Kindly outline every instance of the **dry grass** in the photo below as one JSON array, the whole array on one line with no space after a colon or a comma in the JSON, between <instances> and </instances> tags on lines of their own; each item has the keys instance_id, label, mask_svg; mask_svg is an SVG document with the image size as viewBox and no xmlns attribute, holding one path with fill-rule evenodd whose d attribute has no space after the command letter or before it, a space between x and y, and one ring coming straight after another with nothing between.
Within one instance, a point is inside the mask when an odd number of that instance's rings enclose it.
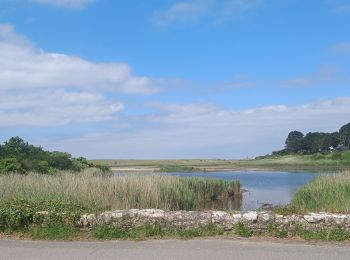
<instances>
[{"instance_id":1,"label":"dry grass","mask_svg":"<svg viewBox=\"0 0 350 260\"><path fill-rule=\"evenodd\" d=\"M0 200L5 201L20 199L24 199L28 201L43 201L58 200L64 203L71 203L79 205L85 208L100 210L115 209L146 208L158 208L172 210L189 210L198 209L203 200L214 199L218 197L227 195L227 190L233 190L236 195L240 193L240 183L237 181L230 182L212 179L190 178L182 178L169 176L155 175L139 175L112 177L110 176L103 176L94 170L87 170L80 174L65 172L53 176L35 174L23 175L4 175L0 176Z\"/></svg>"},{"instance_id":2,"label":"dry grass","mask_svg":"<svg viewBox=\"0 0 350 260\"><path fill-rule=\"evenodd\" d=\"M116 169L120 168L124 170L128 168L136 168L141 167L147 169L159 170L169 167L177 167L181 173L181 168L187 169L191 167L200 171L214 171L224 169L230 169L235 170L251 168L252 169L284 170L303 171L324 171L328 172L333 171L338 171L344 169L350 169L350 152L345 152L343 153L335 153L324 155L319 154L313 155L293 155L279 156L260 159L232 160L206 159L176 160L98 160L92 161L95 163L112 167Z\"/></svg>"}]
</instances>

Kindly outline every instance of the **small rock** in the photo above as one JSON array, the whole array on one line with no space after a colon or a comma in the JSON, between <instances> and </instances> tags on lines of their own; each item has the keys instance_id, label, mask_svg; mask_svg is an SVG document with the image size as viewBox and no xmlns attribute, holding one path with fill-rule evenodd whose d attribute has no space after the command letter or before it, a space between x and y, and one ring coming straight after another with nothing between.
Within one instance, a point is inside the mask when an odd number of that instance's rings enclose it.
<instances>
[{"instance_id":1,"label":"small rock","mask_svg":"<svg viewBox=\"0 0 350 260\"><path fill-rule=\"evenodd\" d=\"M259 214L255 211L250 211L252 212L244 213L243 216L243 220L244 220L248 221L253 222L257 221L258 215Z\"/></svg>"},{"instance_id":2,"label":"small rock","mask_svg":"<svg viewBox=\"0 0 350 260\"><path fill-rule=\"evenodd\" d=\"M326 216L323 214L310 213L309 215L304 215L304 219L309 223L319 223L325 220Z\"/></svg>"}]
</instances>

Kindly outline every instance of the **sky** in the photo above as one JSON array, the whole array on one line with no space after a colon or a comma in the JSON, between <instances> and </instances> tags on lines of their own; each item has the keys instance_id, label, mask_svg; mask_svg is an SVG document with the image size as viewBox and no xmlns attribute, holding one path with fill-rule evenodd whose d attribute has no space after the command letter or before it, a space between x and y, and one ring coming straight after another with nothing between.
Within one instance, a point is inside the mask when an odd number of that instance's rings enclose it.
<instances>
[{"instance_id":1,"label":"sky","mask_svg":"<svg viewBox=\"0 0 350 260\"><path fill-rule=\"evenodd\" d=\"M64 151L91 159L176 159L207 158L238 159L267 154L283 148L286 137L291 130L304 132L317 131L334 132L350 120L350 0L160 0L0 0L0 143L15 135L45 149Z\"/></svg>"}]
</instances>

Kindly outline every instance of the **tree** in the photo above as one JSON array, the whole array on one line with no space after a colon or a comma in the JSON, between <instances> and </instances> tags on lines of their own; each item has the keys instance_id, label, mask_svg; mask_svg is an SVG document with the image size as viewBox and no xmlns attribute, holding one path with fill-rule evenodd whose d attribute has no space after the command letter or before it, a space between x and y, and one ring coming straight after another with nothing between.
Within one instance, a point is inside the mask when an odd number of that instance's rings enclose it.
<instances>
[{"instance_id":1,"label":"tree","mask_svg":"<svg viewBox=\"0 0 350 260\"><path fill-rule=\"evenodd\" d=\"M3 144L0 144L0 173L26 173L32 171L44 174L48 174L55 173L59 170L65 170L80 171L86 168L95 167L100 167L90 162L85 158L81 157L74 159L71 154L63 152L55 152L45 151L42 147L38 147L28 143L19 137L12 137ZM104 171L110 170L108 169L110 168L103 167L99 168Z\"/></svg>"},{"instance_id":2,"label":"tree","mask_svg":"<svg viewBox=\"0 0 350 260\"><path fill-rule=\"evenodd\" d=\"M341 143L348 147L350 146L350 123L349 123L346 125L342 126L340 130L339 131L339 135Z\"/></svg>"},{"instance_id":3,"label":"tree","mask_svg":"<svg viewBox=\"0 0 350 260\"><path fill-rule=\"evenodd\" d=\"M3 154L7 156L5 157L17 157L21 155L21 154L25 154L27 151L28 143L24 142L24 140L18 137L12 137L2 146Z\"/></svg>"},{"instance_id":4,"label":"tree","mask_svg":"<svg viewBox=\"0 0 350 260\"><path fill-rule=\"evenodd\" d=\"M323 146L325 150L329 151L330 147L336 148L340 143L339 134L338 132L333 132L335 133L325 134L323 142Z\"/></svg>"},{"instance_id":5,"label":"tree","mask_svg":"<svg viewBox=\"0 0 350 260\"><path fill-rule=\"evenodd\" d=\"M302 151L302 146L303 142L304 134L298 131L294 131L290 132L287 138L285 143L286 147L286 150L291 153L297 153L301 151Z\"/></svg>"},{"instance_id":6,"label":"tree","mask_svg":"<svg viewBox=\"0 0 350 260\"><path fill-rule=\"evenodd\" d=\"M14 157L20 160L23 159L38 159L44 156L45 152L43 151L41 147L36 147L30 144L19 137L12 137L6 142L4 144L1 148L2 148L1 155L3 157Z\"/></svg>"},{"instance_id":7,"label":"tree","mask_svg":"<svg viewBox=\"0 0 350 260\"><path fill-rule=\"evenodd\" d=\"M309 132L304 138L303 143L303 149L304 153L315 154L313 153L324 152L328 152L332 142L331 139L331 135L326 133L312 132L314 133Z\"/></svg>"}]
</instances>

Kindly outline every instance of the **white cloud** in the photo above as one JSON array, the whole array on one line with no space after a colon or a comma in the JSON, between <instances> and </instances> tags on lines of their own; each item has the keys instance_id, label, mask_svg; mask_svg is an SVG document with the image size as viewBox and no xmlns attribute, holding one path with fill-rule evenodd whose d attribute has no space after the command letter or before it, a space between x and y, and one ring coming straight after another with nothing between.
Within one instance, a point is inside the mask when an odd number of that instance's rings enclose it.
<instances>
[{"instance_id":1,"label":"white cloud","mask_svg":"<svg viewBox=\"0 0 350 260\"><path fill-rule=\"evenodd\" d=\"M66 140L60 140L53 144L49 142L43 142L44 145L53 149L67 150L77 155L82 154L91 158L141 158L145 159L160 158L239 158L260 155L282 148L287 134L292 130L297 130L305 132L312 131L336 131L344 124L350 122L350 98L339 98L337 99L329 100L296 106L279 105L275 106L267 106L245 110L224 110L210 104L167 105L161 104L155 105L161 112L150 117L143 118L144 122L140 128L133 127L127 131L121 131L117 133L106 133L92 134Z\"/></svg>"},{"instance_id":2,"label":"white cloud","mask_svg":"<svg viewBox=\"0 0 350 260\"><path fill-rule=\"evenodd\" d=\"M116 102L111 102L105 99L105 97L96 93L76 92L72 92L61 90L44 90L46 91L24 92L4 92L0 91L0 116L2 119L0 122L0 127L34 126L47 127L60 126L72 123L81 123L96 122L113 119L116 113L120 112L123 108L123 104Z\"/></svg>"},{"instance_id":3,"label":"white cloud","mask_svg":"<svg viewBox=\"0 0 350 260\"><path fill-rule=\"evenodd\" d=\"M82 59L78 57L55 53L49 53L35 47L27 40L23 37L15 34L12 25L0 25L0 77L1 89L7 88L11 89L26 88L54 88L75 87L83 89L102 89L112 91L136 94L150 94L156 92L158 89L152 86L151 78L143 77L136 77L131 75L131 69L127 64L119 63L97 63Z\"/></svg>"},{"instance_id":4,"label":"white cloud","mask_svg":"<svg viewBox=\"0 0 350 260\"><path fill-rule=\"evenodd\" d=\"M152 84L152 80L146 77L136 77L131 74L130 68L127 64L117 63L98 63L67 55L47 52L34 46L28 39L15 33L12 25L0 25L0 115L1 119L0 124L1 129L16 126L52 126L65 125L70 123L95 122L109 120L122 110L123 106L120 102L109 99L104 93L111 92L133 94L151 94L158 90Z\"/></svg>"},{"instance_id":5,"label":"white cloud","mask_svg":"<svg viewBox=\"0 0 350 260\"><path fill-rule=\"evenodd\" d=\"M191 0L193 1L181 2L176 2L172 5L166 9L156 11L153 15L152 19L156 25L162 26L166 26L178 22L193 22L205 17L209 17L215 22L221 22L231 17L245 12L256 8L263 4L264 0L224 0L220 1L208 0Z\"/></svg>"},{"instance_id":6,"label":"white cloud","mask_svg":"<svg viewBox=\"0 0 350 260\"><path fill-rule=\"evenodd\" d=\"M50 5L55 6L67 8L81 8L90 4L96 0L29 0L30 2L34 2L40 4Z\"/></svg>"}]
</instances>

